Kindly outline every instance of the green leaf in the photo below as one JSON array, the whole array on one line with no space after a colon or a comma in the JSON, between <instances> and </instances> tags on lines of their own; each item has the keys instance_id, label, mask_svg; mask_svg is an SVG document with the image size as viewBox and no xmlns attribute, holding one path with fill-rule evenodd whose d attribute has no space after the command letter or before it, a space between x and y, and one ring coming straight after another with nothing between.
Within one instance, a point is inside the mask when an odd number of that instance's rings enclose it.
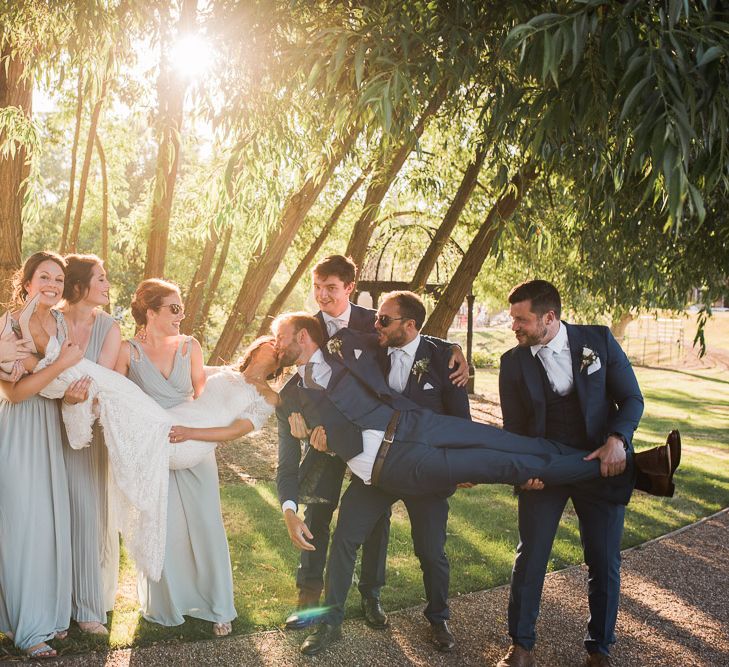
<instances>
[{"instance_id":1,"label":"green leaf","mask_svg":"<svg viewBox=\"0 0 729 667\"><path fill-rule=\"evenodd\" d=\"M365 53L365 46L361 41L357 48L355 54L355 75L356 85L359 89L362 83Z\"/></svg>"},{"instance_id":2,"label":"green leaf","mask_svg":"<svg viewBox=\"0 0 729 667\"><path fill-rule=\"evenodd\" d=\"M702 67L717 59L724 53L724 49L720 47L715 45L706 50L697 63L697 67Z\"/></svg>"},{"instance_id":3,"label":"green leaf","mask_svg":"<svg viewBox=\"0 0 729 667\"><path fill-rule=\"evenodd\" d=\"M623 121L630 114L638 99L638 97L647 84L653 79L653 75L651 74L645 77L637 84L636 84L628 95L623 106L620 116L620 121Z\"/></svg>"}]
</instances>

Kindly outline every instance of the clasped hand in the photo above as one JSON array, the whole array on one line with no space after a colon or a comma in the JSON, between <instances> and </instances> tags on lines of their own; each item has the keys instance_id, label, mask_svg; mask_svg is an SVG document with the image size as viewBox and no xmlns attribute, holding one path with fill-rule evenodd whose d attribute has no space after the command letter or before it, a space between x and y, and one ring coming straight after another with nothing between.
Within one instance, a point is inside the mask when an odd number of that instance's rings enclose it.
<instances>
[{"instance_id":1,"label":"clasped hand","mask_svg":"<svg viewBox=\"0 0 729 667\"><path fill-rule=\"evenodd\" d=\"M185 441L190 439L191 437L190 429L187 427L179 425L175 425L171 427L169 434L169 441L174 444L178 444Z\"/></svg>"},{"instance_id":2,"label":"clasped hand","mask_svg":"<svg viewBox=\"0 0 729 667\"><path fill-rule=\"evenodd\" d=\"M14 333L10 332L0 338L0 363L19 361L26 358L31 354L31 350L30 346L31 342L29 339L17 339Z\"/></svg>"},{"instance_id":3,"label":"clasped hand","mask_svg":"<svg viewBox=\"0 0 729 667\"><path fill-rule=\"evenodd\" d=\"M620 474L626 469L626 453L621 439L614 436L609 436L604 445L595 450L583 459L587 461L596 459L600 459L600 466L601 476L606 477L615 476Z\"/></svg>"},{"instance_id":4,"label":"clasped hand","mask_svg":"<svg viewBox=\"0 0 729 667\"><path fill-rule=\"evenodd\" d=\"M292 436L299 439L308 439L311 446L318 451L323 452L328 452L326 431L323 426L319 425L312 429L308 429L302 413L292 413L288 419Z\"/></svg>"}]
</instances>

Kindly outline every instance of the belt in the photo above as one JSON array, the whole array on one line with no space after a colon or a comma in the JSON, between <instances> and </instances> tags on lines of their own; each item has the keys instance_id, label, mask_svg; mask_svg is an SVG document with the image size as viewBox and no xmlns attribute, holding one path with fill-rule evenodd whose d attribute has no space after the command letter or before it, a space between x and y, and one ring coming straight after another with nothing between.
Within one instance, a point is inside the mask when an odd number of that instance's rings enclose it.
<instances>
[{"instance_id":1,"label":"belt","mask_svg":"<svg viewBox=\"0 0 729 667\"><path fill-rule=\"evenodd\" d=\"M379 479L384 463L386 457L394 440L395 434L401 413L395 410L387 426L383 440L378 450L375 461L372 468L371 481L372 485L378 485Z\"/></svg>"}]
</instances>

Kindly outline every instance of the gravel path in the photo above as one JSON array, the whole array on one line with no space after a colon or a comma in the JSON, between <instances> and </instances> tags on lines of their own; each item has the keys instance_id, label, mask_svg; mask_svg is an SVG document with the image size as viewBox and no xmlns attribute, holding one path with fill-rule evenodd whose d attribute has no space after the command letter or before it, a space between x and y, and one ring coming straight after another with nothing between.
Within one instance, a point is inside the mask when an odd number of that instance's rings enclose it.
<instances>
[{"instance_id":1,"label":"gravel path","mask_svg":"<svg viewBox=\"0 0 729 667\"><path fill-rule=\"evenodd\" d=\"M729 570L729 508L693 525L623 553L622 599L617 632L619 641L613 651L614 665L637 667L712 667L729 666L729 588L726 581ZM429 646L425 620L417 607L391 614L391 630L371 631L359 620L345 622L345 639L317 658L303 659L297 650L306 633L265 632L219 640L175 644L168 643L142 648L73 656L37 664L77 667L146 667L176 665L224 665L397 666L402 665L435 666L494 665L509 644L505 632L508 586L465 595L452 600L452 628L459 644L452 654L440 654ZM580 665L584 657L581 643L586 616L586 568L574 567L547 576L538 631L541 638L535 654L542 667L565 667Z\"/></svg>"}]
</instances>

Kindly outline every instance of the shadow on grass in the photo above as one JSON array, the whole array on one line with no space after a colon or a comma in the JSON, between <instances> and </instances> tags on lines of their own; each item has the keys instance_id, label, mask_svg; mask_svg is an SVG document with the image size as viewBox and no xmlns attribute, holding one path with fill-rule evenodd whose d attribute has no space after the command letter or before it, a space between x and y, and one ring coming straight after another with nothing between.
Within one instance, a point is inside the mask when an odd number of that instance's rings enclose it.
<instances>
[{"instance_id":1,"label":"shadow on grass","mask_svg":"<svg viewBox=\"0 0 729 667\"><path fill-rule=\"evenodd\" d=\"M729 385L729 380L722 379L705 374L695 373L683 370L675 369L668 369L660 367L650 366L643 366L640 368L645 368L646 370L666 372L667 373L674 373L705 381L706 381Z\"/></svg>"}]
</instances>

